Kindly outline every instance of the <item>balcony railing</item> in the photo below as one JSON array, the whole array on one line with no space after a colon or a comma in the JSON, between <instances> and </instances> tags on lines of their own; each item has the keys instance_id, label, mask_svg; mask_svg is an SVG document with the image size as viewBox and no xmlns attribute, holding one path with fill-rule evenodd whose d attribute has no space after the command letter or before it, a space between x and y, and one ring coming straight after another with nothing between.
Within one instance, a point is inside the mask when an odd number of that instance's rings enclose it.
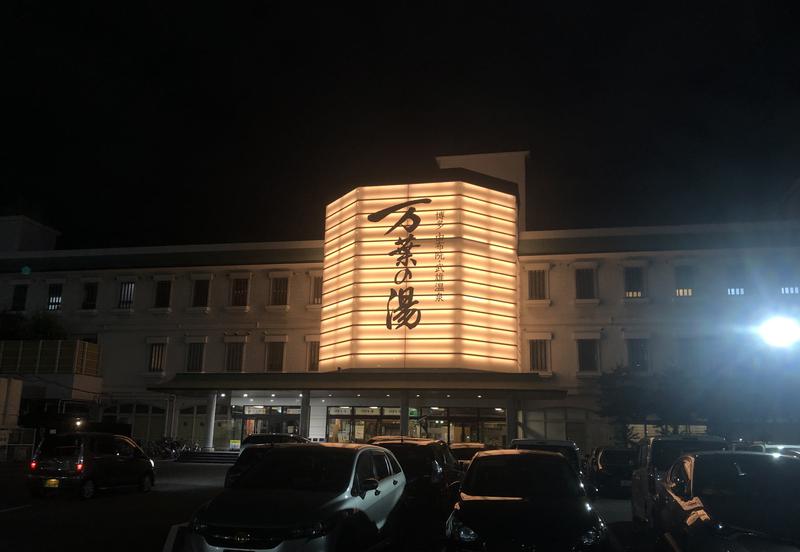
<instances>
[{"instance_id":1,"label":"balcony railing","mask_svg":"<svg viewBox=\"0 0 800 552\"><path fill-rule=\"evenodd\" d=\"M100 376L100 347L96 344L78 340L12 340L8 341L0 341L0 374L75 374L95 376Z\"/></svg>"}]
</instances>

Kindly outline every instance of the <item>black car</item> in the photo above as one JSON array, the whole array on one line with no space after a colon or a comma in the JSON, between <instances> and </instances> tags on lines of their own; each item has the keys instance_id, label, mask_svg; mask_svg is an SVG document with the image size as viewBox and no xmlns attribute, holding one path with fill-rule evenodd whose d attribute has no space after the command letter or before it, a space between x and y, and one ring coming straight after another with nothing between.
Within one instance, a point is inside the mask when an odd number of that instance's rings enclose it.
<instances>
[{"instance_id":1,"label":"black car","mask_svg":"<svg viewBox=\"0 0 800 552\"><path fill-rule=\"evenodd\" d=\"M267 453L275 447L272 443L267 445L252 445L241 452L236 461L228 470L226 474L224 486L229 489L235 483L238 478L254 465L264 459Z\"/></svg>"},{"instance_id":2,"label":"black car","mask_svg":"<svg viewBox=\"0 0 800 552\"><path fill-rule=\"evenodd\" d=\"M462 551L599 551L608 549L608 538L606 526L591 504L580 478L563 455L552 452L520 450L481 451L474 458L461 486L458 500L446 524L447 548L449 552Z\"/></svg>"},{"instance_id":3,"label":"black car","mask_svg":"<svg viewBox=\"0 0 800 552\"><path fill-rule=\"evenodd\" d=\"M630 492L632 475L636 453L634 449L606 447L600 447L594 454L589 466L589 479L598 489L601 493L610 495L615 494L626 494Z\"/></svg>"},{"instance_id":4,"label":"black car","mask_svg":"<svg viewBox=\"0 0 800 552\"><path fill-rule=\"evenodd\" d=\"M800 501L800 458L787 455L747 452L702 452L682 456L673 464L660 484L654 510L656 528L673 549L681 551L728 552L786 552L800 550Z\"/></svg>"},{"instance_id":5,"label":"black car","mask_svg":"<svg viewBox=\"0 0 800 552\"><path fill-rule=\"evenodd\" d=\"M436 440L400 437L378 437L370 440L371 443L388 449L395 455L406 475L406 504L419 515L426 515L442 519L450 510L455 499L453 484L460 481L464 473L446 443Z\"/></svg>"},{"instance_id":6,"label":"black car","mask_svg":"<svg viewBox=\"0 0 800 552\"><path fill-rule=\"evenodd\" d=\"M66 490L77 491L82 498L91 498L99 488L126 486L137 486L143 491L147 493L155 482L154 463L133 440L125 436L100 433L71 433L47 436L39 446L33 456L27 478L30 492L36 497L51 491Z\"/></svg>"}]
</instances>

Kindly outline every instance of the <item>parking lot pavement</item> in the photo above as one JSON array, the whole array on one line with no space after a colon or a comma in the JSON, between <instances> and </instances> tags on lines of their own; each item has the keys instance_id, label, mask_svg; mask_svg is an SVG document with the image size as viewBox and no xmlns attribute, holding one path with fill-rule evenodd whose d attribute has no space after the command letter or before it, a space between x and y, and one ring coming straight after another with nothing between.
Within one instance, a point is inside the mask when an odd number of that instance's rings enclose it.
<instances>
[{"instance_id":1,"label":"parking lot pavement","mask_svg":"<svg viewBox=\"0 0 800 552\"><path fill-rule=\"evenodd\" d=\"M101 492L92 500L82 501L72 496L57 496L40 499L29 499L24 486L25 467L4 465L0 472L0 505L0 550L19 551L85 550L144 551L160 551L172 525L187 521L200 505L221 491L227 466L206 464L180 464L160 461L157 465L156 485L150 493L141 493L135 490L118 490Z\"/></svg>"}]
</instances>

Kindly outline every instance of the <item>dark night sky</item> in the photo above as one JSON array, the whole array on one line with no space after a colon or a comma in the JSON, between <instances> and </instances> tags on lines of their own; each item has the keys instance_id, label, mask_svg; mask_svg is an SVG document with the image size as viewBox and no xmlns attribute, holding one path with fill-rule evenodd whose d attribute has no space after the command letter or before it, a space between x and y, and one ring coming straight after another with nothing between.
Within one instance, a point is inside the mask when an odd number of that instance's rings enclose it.
<instances>
[{"instance_id":1,"label":"dark night sky","mask_svg":"<svg viewBox=\"0 0 800 552\"><path fill-rule=\"evenodd\" d=\"M529 229L768 219L784 216L783 197L800 179L800 9L798 2L693 2L677 8L674 3L485 2L376 3L359 6L229 2L211 6L162 2L92 3L17 1L4 4L1 25L3 86L2 214L27 214L64 231L60 247L321 239L324 205L358 184L413 178L434 169L437 154L529 149Z\"/></svg>"}]
</instances>

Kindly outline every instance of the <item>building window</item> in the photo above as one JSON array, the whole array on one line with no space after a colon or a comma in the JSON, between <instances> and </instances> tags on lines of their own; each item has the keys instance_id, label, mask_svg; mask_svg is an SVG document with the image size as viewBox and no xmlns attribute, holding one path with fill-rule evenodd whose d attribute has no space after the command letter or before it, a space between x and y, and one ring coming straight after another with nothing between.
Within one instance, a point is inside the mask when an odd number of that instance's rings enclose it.
<instances>
[{"instance_id":1,"label":"building window","mask_svg":"<svg viewBox=\"0 0 800 552\"><path fill-rule=\"evenodd\" d=\"M156 282L156 290L154 308L169 308L171 300L171 292L172 282L169 280L160 280Z\"/></svg>"},{"instance_id":2,"label":"building window","mask_svg":"<svg viewBox=\"0 0 800 552\"><path fill-rule=\"evenodd\" d=\"M641 267L624 267L624 283L625 287L624 294L625 298L642 298L645 296L644 283L644 269Z\"/></svg>"},{"instance_id":3,"label":"building window","mask_svg":"<svg viewBox=\"0 0 800 552\"><path fill-rule=\"evenodd\" d=\"M317 305L321 304L322 296L322 276L312 276L311 297L311 304Z\"/></svg>"},{"instance_id":4,"label":"building window","mask_svg":"<svg viewBox=\"0 0 800 552\"><path fill-rule=\"evenodd\" d=\"M595 274L596 272L594 268L580 268L575 270L576 295L576 299L595 299L596 295Z\"/></svg>"},{"instance_id":5,"label":"building window","mask_svg":"<svg viewBox=\"0 0 800 552\"><path fill-rule=\"evenodd\" d=\"M685 265L675 267L675 280L676 284L675 293L676 297L689 297L693 296L694 288L694 267Z\"/></svg>"},{"instance_id":6,"label":"building window","mask_svg":"<svg viewBox=\"0 0 800 552\"><path fill-rule=\"evenodd\" d=\"M225 370L228 372L243 372L244 349L245 343L241 342L231 342L225 344Z\"/></svg>"},{"instance_id":7,"label":"building window","mask_svg":"<svg viewBox=\"0 0 800 552\"><path fill-rule=\"evenodd\" d=\"M187 347L187 359L186 372L203 372L204 350L205 344L201 342L199 343L189 343Z\"/></svg>"},{"instance_id":8,"label":"building window","mask_svg":"<svg viewBox=\"0 0 800 552\"><path fill-rule=\"evenodd\" d=\"M784 295L796 295L800 294L800 286L783 286L785 287L781 287L781 294Z\"/></svg>"},{"instance_id":9,"label":"building window","mask_svg":"<svg viewBox=\"0 0 800 552\"><path fill-rule=\"evenodd\" d=\"M745 288L747 288L746 279L746 273L743 266L738 265L728 268L727 279L727 296L741 296L745 295Z\"/></svg>"},{"instance_id":10,"label":"building window","mask_svg":"<svg viewBox=\"0 0 800 552\"><path fill-rule=\"evenodd\" d=\"M647 339L627 339L626 342L628 357L628 369L635 371L646 371L649 369L648 348L648 343Z\"/></svg>"},{"instance_id":11,"label":"building window","mask_svg":"<svg viewBox=\"0 0 800 552\"><path fill-rule=\"evenodd\" d=\"M308 371L313 372L319 371L319 359L320 345L319 341L310 341L307 343L308 349Z\"/></svg>"},{"instance_id":12,"label":"building window","mask_svg":"<svg viewBox=\"0 0 800 552\"><path fill-rule=\"evenodd\" d=\"M135 290L135 282L131 281L120 282L120 290L118 304L119 309L133 309Z\"/></svg>"},{"instance_id":13,"label":"building window","mask_svg":"<svg viewBox=\"0 0 800 552\"><path fill-rule=\"evenodd\" d=\"M243 307L248 305L249 278L236 278L231 280L231 306Z\"/></svg>"},{"instance_id":14,"label":"building window","mask_svg":"<svg viewBox=\"0 0 800 552\"><path fill-rule=\"evenodd\" d=\"M18 284L14 286L13 290L12 303L11 310L18 312L24 311L26 308L28 285L26 284Z\"/></svg>"},{"instance_id":15,"label":"building window","mask_svg":"<svg viewBox=\"0 0 800 552\"><path fill-rule=\"evenodd\" d=\"M283 372L283 366L285 343L281 341L279 342L267 342L267 366L266 368L268 372Z\"/></svg>"},{"instance_id":16,"label":"building window","mask_svg":"<svg viewBox=\"0 0 800 552\"><path fill-rule=\"evenodd\" d=\"M80 307L84 310L94 310L97 308L98 286L98 282L85 282L83 286L83 299Z\"/></svg>"},{"instance_id":17,"label":"building window","mask_svg":"<svg viewBox=\"0 0 800 552\"><path fill-rule=\"evenodd\" d=\"M209 299L210 279L198 279L194 280L193 288L192 307L208 307L209 303Z\"/></svg>"},{"instance_id":18,"label":"building window","mask_svg":"<svg viewBox=\"0 0 800 552\"><path fill-rule=\"evenodd\" d=\"M533 372L545 372L549 371L548 352L549 344L549 340L540 340L529 340L530 358L530 370Z\"/></svg>"},{"instance_id":19,"label":"building window","mask_svg":"<svg viewBox=\"0 0 800 552\"><path fill-rule=\"evenodd\" d=\"M47 311L60 311L62 306L63 284L59 283L54 283L49 285L48 290L48 296Z\"/></svg>"},{"instance_id":20,"label":"building window","mask_svg":"<svg viewBox=\"0 0 800 552\"><path fill-rule=\"evenodd\" d=\"M578 357L578 368L579 372L591 373L599 371L599 339L577 339Z\"/></svg>"},{"instance_id":21,"label":"building window","mask_svg":"<svg viewBox=\"0 0 800 552\"><path fill-rule=\"evenodd\" d=\"M165 363L166 343L150 343L150 352L148 370L150 372L164 372Z\"/></svg>"},{"instance_id":22,"label":"building window","mask_svg":"<svg viewBox=\"0 0 800 552\"><path fill-rule=\"evenodd\" d=\"M288 277L270 278L270 306L282 306L288 304Z\"/></svg>"},{"instance_id":23,"label":"building window","mask_svg":"<svg viewBox=\"0 0 800 552\"><path fill-rule=\"evenodd\" d=\"M547 270L528 270L528 300L543 300L547 299Z\"/></svg>"}]
</instances>

